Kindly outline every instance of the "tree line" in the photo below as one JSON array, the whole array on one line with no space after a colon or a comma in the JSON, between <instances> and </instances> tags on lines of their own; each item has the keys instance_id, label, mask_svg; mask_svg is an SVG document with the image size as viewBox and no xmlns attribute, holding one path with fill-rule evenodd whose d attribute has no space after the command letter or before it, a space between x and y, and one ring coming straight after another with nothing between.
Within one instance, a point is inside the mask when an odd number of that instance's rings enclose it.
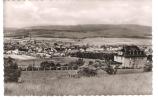
<instances>
[{"instance_id":1,"label":"tree line","mask_svg":"<svg viewBox=\"0 0 158 100\"><path fill-rule=\"evenodd\" d=\"M69 54L73 57L83 58L94 59L98 59L105 60L103 59L111 60L109 59L113 60L114 59L114 55L116 54L112 53L108 53L94 52L78 52L74 53Z\"/></svg>"},{"instance_id":2,"label":"tree line","mask_svg":"<svg viewBox=\"0 0 158 100\"><path fill-rule=\"evenodd\" d=\"M35 66L30 64L30 66L29 64L27 68L21 68L21 70L26 71L35 71L42 70L40 71L45 70L76 70L80 67L78 66L81 66L86 62L82 59L80 58L75 61L72 61L67 64L62 64L58 62L58 63L53 62L55 61L45 61L41 62L39 67L35 67Z\"/></svg>"}]
</instances>

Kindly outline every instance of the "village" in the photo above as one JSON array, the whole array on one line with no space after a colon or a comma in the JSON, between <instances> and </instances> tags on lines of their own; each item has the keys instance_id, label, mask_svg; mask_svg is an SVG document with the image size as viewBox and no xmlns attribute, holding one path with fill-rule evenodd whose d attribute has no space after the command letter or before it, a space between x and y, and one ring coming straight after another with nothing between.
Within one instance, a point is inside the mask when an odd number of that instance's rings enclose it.
<instances>
[{"instance_id":1,"label":"village","mask_svg":"<svg viewBox=\"0 0 158 100\"><path fill-rule=\"evenodd\" d=\"M4 53L5 57L9 56L15 59L21 60L19 61L21 62L24 58L24 62L32 58L32 62L30 63L23 64L19 64L19 67L23 69L24 71L28 69L29 70L40 70L41 64L51 60L52 62L52 59L57 58L63 57L65 59L69 59L73 57L80 59L86 60L96 62L94 61L97 60L104 61L105 64L109 63L115 68L142 68L146 67L146 64L151 64L152 62L152 51L151 46L147 45L102 45L100 46L87 44L85 45L80 45L69 42L56 41L54 42L46 40L42 40L27 39L29 40L24 40L18 41L16 40L4 41ZM76 67L72 65L70 65L73 61L68 62L64 63L59 61L55 61L57 65L56 70L63 69L78 69L79 67L80 66ZM41 62L36 62L40 64L35 64L35 63L35 59L42 59ZM48 69L55 69L50 66L50 68L45 68ZM28 68L31 66L35 68L32 69ZM21 57L23 59L21 59L17 57ZM73 68L69 68L71 67L73 66ZM76 62L78 61L77 59Z\"/></svg>"}]
</instances>

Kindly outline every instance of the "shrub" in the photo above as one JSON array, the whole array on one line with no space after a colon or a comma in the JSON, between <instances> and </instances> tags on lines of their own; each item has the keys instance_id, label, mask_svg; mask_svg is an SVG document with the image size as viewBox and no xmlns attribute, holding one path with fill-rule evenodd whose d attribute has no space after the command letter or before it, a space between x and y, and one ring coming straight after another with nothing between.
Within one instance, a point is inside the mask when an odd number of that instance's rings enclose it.
<instances>
[{"instance_id":1,"label":"shrub","mask_svg":"<svg viewBox=\"0 0 158 100\"><path fill-rule=\"evenodd\" d=\"M92 69L88 67L85 67L81 68L78 72L79 76L88 76L86 77L96 76L97 74L97 70L96 69Z\"/></svg>"},{"instance_id":2,"label":"shrub","mask_svg":"<svg viewBox=\"0 0 158 100\"><path fill-rule=\"evenodd\" d=\"M28 71L32 71L33 69L33 67L30 63L29 66L27 68Z\"/></svg>"},{"instance_id":3,"label":"shrub","mask_svg":"<svg viewBox=\"0 0 158 100\"><path fill-rule=\"evenodd\" d=\"M79 59L75 61L69 62L68 67L69 65L68 69L70 69L73 70L71 69L77 70L79 67L80 66L84 65L85 61L84 60L79 58Z\"/></svg>"},{"instance_id":4,"label":"shrub","mask_svg":"<svg viewBox=\"0 0 158 100\"><path fill-rule=\"evenodd\" d=\"M96 76L97 74L97 68L93 66L93 62L91 61L89 61L89 65L86 67L87 66L80 68L78 72L79 76L88 76L86 77Z\"/></svg>"},{"instance_id":5,"label":"shrub","mask_svg":"<svg viewBox=\"0 0 158 100\"><path fill-rule=\"evenodd\" d=\"M68 66L68 70L72 70L74 66L77 66L76 62L69 62Z\"/></svg>"},{"instance_id":6,"label":"shrub","mask_svg":"<svg viewBox=\"0 0 158 100\"><path fill-rule=\"evenodd\" d=\"M117 70L114 70L114 69L109 67L109 68L106 69L106 72L111 75L113 74L117 74L116 73Z\"/></svg>"},{"instance_id":7,"label":"shrub","mask_svg":"<svg viewBox=\"0 0 158 100\"><path fill-rule=\"evenodd\" d=\"M144 72L148 72L152 71L152 62L148 62L144 68Z\"/></svg>"},{"instance_id":8,"label":"shrub","mask_svg":"<svg viewBox=\"0 0 158 100\"><path fill-rule=\"evenodd\" d=\"M57 63L56 66L59 67L62 65L59 63Z\"/></svg>"},{"instance_id":9,"label":"shrub","mask_svg":"<svg viewBox=\"0 0 158 100\"><path fill-rule=\"evenodd\" d=\"M58 63L56 65L57 70L61 70L61 65L62 64Z\"/></svg>"},{"instance_id":10,"label":"shrub","mask_svg":"<svg viewBox=\"0 0 158 100\"><path fill-rule=\"evenodd\" d=\"M103 66L100 61L97 61L96 59L94 66L96 68L101 68L99 67Z\"/></svg>"},{"instance_id":11,"label":"shrub","mask_svg":"<svg viewBox=\"0 0 158 100\"><path fill-rule=\"evenodd\" d=\"M83 59L79 58L76 62L77 65L80 66L84 65L85 61Z\"/></svg>"},{"instance_id":12,"label":"shrub","mask_svg":"<svg viewBox=\"0 0 158 100\"><path fill-rule=\"evenodd\" d=\"M40 66L40 70L51 70L49 69L55 70L56 68L56 67L53 61L45 61L41 63Z\"/></svg>"},{"instance_id":13,"label":"shrub","mask_svg":"<svg viewBox=\"0 0 158 100\"><path fill-rule=\"evenodd\" d=\"M21 70L19 69L17 64L14 59L13 59L9 57L10 58L4 58L4 82L18 82L18 80L21 74Z\"/></svg>"}]
</instances>

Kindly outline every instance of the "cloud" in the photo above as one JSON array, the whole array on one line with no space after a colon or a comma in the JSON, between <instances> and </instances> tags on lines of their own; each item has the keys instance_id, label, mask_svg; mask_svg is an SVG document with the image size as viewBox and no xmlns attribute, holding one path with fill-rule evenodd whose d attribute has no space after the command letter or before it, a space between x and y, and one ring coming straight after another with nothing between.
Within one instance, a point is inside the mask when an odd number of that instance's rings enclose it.
<instances>
[{"instance_id":1,"label":"cloud","mask_svg":"<svg viewBox=\"0 0 158 100\"><path fill-rule=\"evenodd\" d=\"M88 0L79 0L81 1L73 0L56 0L52 1L48 0L42 1L36 1L32 0L34 1L5 1L4 6L4 25L7 27L23 27L39 25L60 25L58 24L66 25L87 24L136 24L147 25L151 25L151 0L96 0L92 1Z\"/></svg>"}]
</instances>

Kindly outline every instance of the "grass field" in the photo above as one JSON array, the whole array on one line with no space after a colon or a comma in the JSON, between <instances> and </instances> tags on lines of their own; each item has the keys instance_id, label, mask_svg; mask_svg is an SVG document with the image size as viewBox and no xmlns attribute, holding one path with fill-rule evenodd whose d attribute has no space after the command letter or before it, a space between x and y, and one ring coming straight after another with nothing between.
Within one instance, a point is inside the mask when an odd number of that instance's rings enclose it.
<instances>
[{"instance_id":1,"label":"grass field","mask_svg":"<svg viewBox=\"0 0 158 100\"><path fill-rule=\"evenodd\" d=\"M45 71L47 72L42 71L40 72L22 72L22 76L21 77L24 82L20 83L5 83L4 86L4 91L5 91L4 95L16 95L20 96L29 95L33 95L40 96L47 95L51 96L56 95L148 95L152 94L152 74L151 72L132 74L124 74L110 75L104 74L100 76L93 77L89 77L73 78L65 77L67 73L66 71Z\"/></svg>"},{"instance_id":2,"label":"grass field","mask_svg":"<svg viewBox=\"0 0 158 100\"><path fill-rule=\"evenodd\" d=\"M54 42L60 41L63 42L67 42L72 43L78 45L86 45L86 44L98 46L105 45L126 45L124 44L129 45L152 45L152 39L148 38L107 38L101 37L89 38L79 39L63 38L58 38L42 37L34 37L31 39L42 41L42 40ZM29 38L25 38L23 39L13 39L15 42L15 40L18 41L29 40ZM13 38L5 38L4 41L9 41Z\"/></svg>"},{"instance_id":3,"label":"grass field","mask_svg":"<svg viewBox=\"0 0 158 100\"><path fill-rule=\"evenodd\" d=\"M24 65L28 66L29 64L32 65L34 64L36 66L40 66L41 62L46 61L52 61L61 63L68 64L71 62L73 62L79 59L80 58L74 57L52 57L54 58L50 58L42 59L38 58L33 60L32 59L24 60L16 60L19 66L20 65ZM85 59L83 60L87 63L90 61L95 61L95 59Z\"/></svg>"},{"instance_id":4,"label":"grass field","mask_svg":"<svg viewBox=\"0 0 158 100\"><path fill-rule=\"evenodd\" d=\"M37 58L35 57L34 57L26 55L22 55L10 54L8 55L4 54L5 57L10 57L14 59L21 60L33 60Z\"/></svg>"}]
</instances>

